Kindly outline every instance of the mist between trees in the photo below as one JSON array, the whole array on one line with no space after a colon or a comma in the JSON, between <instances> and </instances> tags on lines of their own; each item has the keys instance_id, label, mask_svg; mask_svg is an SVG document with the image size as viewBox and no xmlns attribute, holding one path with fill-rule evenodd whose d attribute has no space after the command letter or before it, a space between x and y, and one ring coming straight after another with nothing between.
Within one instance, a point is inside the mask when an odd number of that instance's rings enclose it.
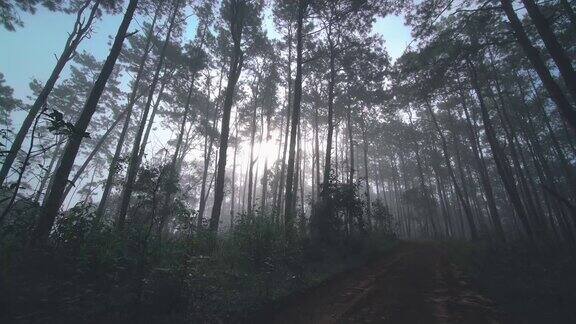
<instances>
[{"instance_id":1,"label":"mist between trees","mask_svg":"<svg viewBox=\"0 0 576 324\"><path fill-rule=\"evenodd\" d=\"M514 242L538 251L556 247L570 251L575 249L576 201L576 73L573 68L576 22L573 6L567 1L537 3L532 0L462 1L295 0L291 1L214 0L44 1L9 1L0 9L3 27L15 33L27 26L19 15L41 6L76 17L48 79L30 82L31 98L16 98L8 81L0 74L1 167L0 172L0 234L6 242L2 258L11 260L12 251L74 251L74 255L93 255L95 246L104 242L114 245L113 252L131 256L130 270L137 282L132 298L141 303L145 279L168 258L175 265L192 256L221 254L233 244L272 247L253 258L276 253L284 258L312 246L361 244L362 237L483 241L503 245ZM389 57L382 35L372 30L375 19L390 15L402 15L412 30L413 41L396 61ZM107 56L101 61L88 52L78 50L111 14L124 17L111 37ZM189 23L197 27L194 37L188 41ZM182 249L176 258L167 246ZM23 120L14 120L15 114L24 112Z\"/></svg>"}]
</instances>

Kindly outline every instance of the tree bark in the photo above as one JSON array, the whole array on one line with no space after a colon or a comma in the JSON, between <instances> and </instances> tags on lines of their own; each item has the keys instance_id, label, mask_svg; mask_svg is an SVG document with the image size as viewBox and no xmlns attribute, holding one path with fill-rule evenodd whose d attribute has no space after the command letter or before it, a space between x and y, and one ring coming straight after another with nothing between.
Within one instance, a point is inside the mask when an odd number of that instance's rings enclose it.
<instances>
[{"instance_id":1,"label":"tree bark","mask_svg":"<svg viewBox=\"0 0 576 324\"><path fill-rule=\"evenodd\" d=\"M293 227L295 216L293 213L293 198L295 200L293 188L294 179L295 159L296 138L300 120L300 114L302 94L302 73L303 39L303 30L304 18L308 4L308 0L298 0L298 11L296 37L297 44L296 49L296 74L294 84L294 99L291 119L290 136L290 144L288 158L286 181L284 221L285 221L285 239L289 242L292 238L293 232Z\"/></svg>"},{"instance_id":2,"label":"tree bark","mask_svg":"<svg viewBox=\"0 0 576 324\"><path fill-rule=\"evenodd\" d=\"M348 184L351 185L353 184L354 173L355 169L354 162L354 151L353 132L352 128L350 106L348 105L346 114L347 130L348 130L349 150L350 157L349 158L349 171Z\"/></svg>"},{"instance_id":3,"label":"tree bark","mask_svg":"<svg viewBox=\"0 0 576 324\"><path fill-rule=\"evenodd\" d=\"M431 106L429 102L424 103L432 120L438 134L440 138L444 159L449 172L450 177L453 183L454 188L459 199L467 219L469 226L471 237L474 240L478 239L478 235L471 208L469 202L465 196L463 191L456 179L454 171L452 167L448 151L446 140L444 135L439 125Z\"/></svg>"},{"instance_id":4,"label":"tree bark","mask_svg":"<svg viewBox=\"0 0 576 324\"><path fill-rule=\"evenodd\" d=\"M471 83L478 99L485 131L490 145L497 170L503 183L508 196L513 206L515 211L523 226L527 236L531 243L535 243L532 227L529 221L516 186L509 163L499 143L486 106L482 94L475 69L471 62L468 62L470 70Z\"/></svg>"},{"instance_id":5,"label":"tree bark","mask_svg":"<svg viewBox=\"0 0 576 324\"><path fill-rule=\"evenodd\" d=\"M206 182L211 159L212 152L212 148L216 137L212 136L215 131L217 127L218 117L217 109L214 109L213 121L211 129L206 128L206 133L204 154L204 164L200 197L198 219L198 228L203 228L203 221L207 198L210 188L206 193ZM206 111L210 111L210 100L208 99ZM208 77L207 82L207 88L210 89L210 82Z\"/></svg>"},{"instance_id":6,"label":"tree bark","mask_svg":"<svg viewBox=\"0 0 576 324\"><path fill-rule=\"evenodd\" d=\"M76 132L72 134L64 150L62 161L55 173L53 182L34 228L30 244L35 246L46 241L52 228L55 219L61 206L63 198L63 192L67 184L68 178L85 132L97 107L100 98L113 69L122 47L124 40L127 35L127 31L139 0L130 0L122 21L117 32L115 39L109 54L91 91L80 115L74 126Z\"/></svg>"},{"instance_id":7,"label":"tree bark","mask_svg":"<svg viewBox=\"0 0 576 324\"><path fill-rule=\"evenodd\" d=\"M126 116L116 147L114 155L110 164L107 178L104 187L101 199L99 203L95 214L97 219L101 218L104 212L109 194L112 189L115 176L117 171L121 153L129 126L134 106L138 99L138 88L141 81L151 47L152 40L154 32L154 28L160 11L160 5L158 5L155 11L154 17L152 21L146 37L146 41L143 54L140 60L138 70L132 87L130 96L127 103L126 112Z\"/></svg>"},{"instance_id":8,"label":"tree bark","mask_svg":"<svg viewBox=\"0 0 576 324\"><path fill-rule=\"evenodd\" d=\"M336 80L335 55L335 51L331 33L331 24L330 22L328 28L329 56L329 67L330 71L329 73L328 96L328 122L327 137L323 181L323 189L321 194L327 194L329 189L331 166L331 159L334 123L333 121L334 115L334 89Z\"/></svg>"},{"instance_id":9,"label":"tree bark","mask_svg":"<svg viewBox=\"0 0 576 324\"><path fill-rule=\"evenodd\" d=\"M274 204L275 208L280 211L282 204L282 198L284 191L285 180L286 156L289 143L290 126L292 105L292 71L291 67L292 61L292 25L290 24L289 26L287 44L288 42L288 51L287 74L287 105L286 122L284 136L284 144L282 154L280 176L277 195L275 199L276 200Z\"/></svg>"},{"instance_id":10,"label":"tree bark","mask_svg":"<svg viewBox=\"0 0 576 324\"><path fill-rule=\"evenodd\" d=\"M95 1L87 20L82 17L83 13L92 1L88 0L81 6L77 14L73 30L68 37L63 50L56 64L44 86L28 112L8 152L0 170L0 186L3 185L19 152L29 130L38 114L46 103L48 98L67 63L74 57L77 48L86 35L91 29L92 23L98 11L100 0Z\"/></svg>"},{"instance_id":11,"label":"tree bark","mask_svg":"<svg viewBox=\"0 0 576 324\"><path fill-rule=\"evenodd\" d=\"M161 82L160 88L155 102L152 108L152 110L146 126L146 130L145 130L139 149L138 158L139 162L143 160L151 131L154 124L155 117L157 113L165 94L165 87L169 81L171 77L171 72L165 71L166 75L163 76L163 80Z\"/></svg>"},{"instance_id":12,"label":"tree bark","mask_svg":"<svg viewBox=\"0 0 576 324\"><path fill-rule=\"evenodd\" d=\"M157 63L152 81L149 87L148 97L145 105L137 132L135 136L128 166L127 173L122 192L119 210L116 220L115 227L118 232L123 232L127 213L133 188L141 161L139 151L146 122L148 118L148 114L152 103L154 93L164 61L166 52L170 39L171 34L175 25L175 19L179 8L180 0L176 0L165 39L161 50L159 59Z\"/></svg>"},{"instance_id":13,"label":"tree bark","mask_svg":"<svg viewBox=\"0 0 576 324\"><path fill-rule=\"evenodd\" d=\"M253 96L253 106L251 124L250 147L249 163L248 168L249 175L248 176L248 191L247 212L250 217L252 215L253 205L253 188L254 176L253 172L255 162L254 157L254 150L255 140L257 125L257 112L258 90L260 80L254 80L254 84L252 88Z\"/></svg>"},{"instance_id":14,"label":"tree bark","mask_svg":"<svg viewBox=\"0 0 576 324\"><path fill-rule=\"evenodd\" d=\"M364 168L365 174L366 192L367 206L367 210L369 217L371 216L371 197L370 190L369 171L369 167L368 152L369 146L366 127L363 120L363 142ZM368 220L370 223L370 219Z\"/></svg>"},{"instance_id":15,"label":"tree bark","mask_svg":"<svg viewBox=\"0 0 576 324\"><path fill-rule=\"evenodd\" d=\"M232 180L231 191L231 199L230 218L230 222L231 228L232 228L234 224L235 208L235 202L236 176L237 154L239 144L238 139L238 115L236 112L235 125L235 142L233 160Z\"/></svg>"},{"instance_id":16,"label":"tree bark","mask_svg":"<svg viewBox=\"0 0 576 324\"><path fill-rule=\"evenodd\" d=\"M546 48L557 66L566 86L569 90L574 101L576 101L576 72L572 65L571 60L555 35L548 21L541 11L538 5L532 0L522 0L529 15L543 41Z\"/></svg>"},{"instance_id":17,"label":"tree bark","mask_svg":"<svg viewBox=\"0 0 576 324\"><path fill-rule=\"evenodd\" d=\"M497 238L502 242L506 241L499 213L496 204L496 202L492 186L485 163L482 156L479 154L480 149L478 144L479 142L477 138L466 102L466 100L461 90L459 93L462 107L464 112L467 123L468 138L474 157L476 169L480 177L481 182L486 198L492 222L495 228Z\"/></svg>"},{"instance_id":18,"label":"tree bark","mask_svg":"<svg viewBox=\"0 0 576 324\"><path fill-rule=\"evenodd\" d=\"M241 13L237 13L233 17L230 23L230 30L233 40L233 48L230 59L230 67L228 75L228 81L225 93L225 98L223 106L223 112L221 129L218 165L217 172L214 195L214 204L212 210L210 221L210 232L217 233L220 220L221 209L224 196L225 175L226 167L228 142L229 138L231 111L234 99L235 87L241 73L243 62L243 53L241 49L241 42L244 22ZM232 9L237 12L240 8L235 6ZM241 6L244 4L240 3L236 6Z\"/></svg>"},{"instance_id":19,"label":"tree bark","mask_svg":"<svg viewBox=\"0 0 576 324\"><path fill-rule=\"evenodd\" d=\"M113 123L107 130L100 138L92 150L74 176L66 188L64 192L64 197L65 199L72 187L74 187L82 174L85 171L89 164L99 151L104 144L108 137L123 118L127 111L122 111L117 117Z\"/></svg>"},{"instance_id":20,"label":"tree bark","mask_svg":"<svg viewBox=\"0 0 576 324\"><path fill-rule=\"evenodd\" d=\"M540 56L537 49L532 45L528 36L520 20L516 14L510 0L501 0L502 6L509 20L510 24L519 44L528 58L550 96L558 108L561 115L572 128L572 129L576 131L576 111L562 91L560 87L552 76L545 63Z\"/></svg>"},{"instance_id":21,"label":"tree bark","mask_svg":"<svg viewBox=\"0 0 576 324\"><path fill-rule=\"evenodd\" d=\"M47 183L51 176L54 165L58 159L59 156L61 152L63 142L58 137L57 139L58 143L50 159L50 163L49 164L45 171L44 175L41 180L40 183L39 187L33 199L35 201L34 202L38 203L42 194L43 193Z\"/></svg>"}]
</instances>

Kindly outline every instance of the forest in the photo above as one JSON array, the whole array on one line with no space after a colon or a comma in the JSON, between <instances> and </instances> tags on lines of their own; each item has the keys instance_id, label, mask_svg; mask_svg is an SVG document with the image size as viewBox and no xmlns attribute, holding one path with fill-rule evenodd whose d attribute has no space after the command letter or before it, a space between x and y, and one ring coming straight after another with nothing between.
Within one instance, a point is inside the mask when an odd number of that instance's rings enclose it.
<instances>
[{"instance_id":1,"label":"forest","mask_svg":"<svg viewBox=\"0 0 576 324\"><path fill-rule=\"evenodd\" d=\"M0 53L0 73L0 323L576 323L576 2L565 0L0 0ZM402 29L411 33L404 41L390 37ZM395 28L387 19L402 21Z\"/></svg>"}]
</instances>

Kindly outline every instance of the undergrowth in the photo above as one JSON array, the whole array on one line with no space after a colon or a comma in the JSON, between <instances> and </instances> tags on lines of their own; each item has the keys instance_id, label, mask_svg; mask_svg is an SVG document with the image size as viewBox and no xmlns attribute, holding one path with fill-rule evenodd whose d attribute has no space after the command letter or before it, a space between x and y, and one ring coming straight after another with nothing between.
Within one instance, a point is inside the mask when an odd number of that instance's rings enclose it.
<instances>
[{"instance_id":1,"label":"undergrowth","mask_svg":"<svg viewBox=\"0 0 576 324\"><path fill-rule=\"evenodd\" d=\"M282 297L318 283L337 273L359 265L374 256L383 253L392 246L393 238L385 232L369 232L326 244L313 240L305 233L299 233L290 245L284 244L282 227L272 214L239 215L237 222L230 231L216 238L205 232L197 231L192 235L175 236L167 235L162 241L155 235L150 236L145 227L137 227L120 237L113 230L111 224L95 220L91 207L81 206L60 218L50 240L49 247L42 250L28 251L22 238L33 223L24 216L2 228L0 252L1 267L0 322L81 323L112 322L188 323L193 322L244 322L258 311Z\"/></svg>"}]
</instances>

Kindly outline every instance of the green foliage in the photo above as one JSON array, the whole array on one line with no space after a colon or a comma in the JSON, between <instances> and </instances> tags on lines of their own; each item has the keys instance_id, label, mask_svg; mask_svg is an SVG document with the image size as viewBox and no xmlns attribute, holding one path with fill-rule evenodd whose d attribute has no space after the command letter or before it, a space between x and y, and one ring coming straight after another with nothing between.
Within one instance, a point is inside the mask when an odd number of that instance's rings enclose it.
<instances>
[{"instance_id":1,"label":"green foliage","mask_svg":"<svg viewBox=\"0 0 576 324\"><path fill-rule=\"evenodd\" d=\"M311 218L310 224L313 237L321 241L335 243L343 239L350 238L354 233L361 234L365 232L365 222L363 208L364 203L359 192L359 184L340 183L332 173L330 182L321 194L321 198L314 208L313 214Z\"/></svg>"},{"instance_id":2,"label":"green foliage","mask_svg":"<svg viewBox=\"0 0 576 324\"><path fill-rule=\"evenodd\" d=\"M393 220L393 216L388 206L384 204L382 200L378 199L372 204L370 217L374 223L372 225L374 230L379 233L383 233L391 238L395 237L397 230L397 224L394 224Z\"/></svg>"},{"instance_id":3,"label":"green foliage","mask_svg":"<svg viewBox=\"0 0 576 324\"><path fill-rule=\"evenodd\" d=\"M260 309L286 295L318 283L336 273L360 264L375 254L382 253L391 246L390 236L373 233L334 245L318 243L300 233L289 246L284 242L284 229L278 215L257 210L251 215L237 215L236 222L227 234L217 237L207 231L196 231L196 213L181 209L177 214L174 228L176 235L169 235L162 238L156 232L148 233L148 226L135 226L122 238L114 232L110 224L95 217L93 205L80 203L59 217L50 238L51 248L13 263L4 262L24 254L24 242L11 254L3 254L2 267L7 283L7 297L1 300L2 306L12 311L5 316L16 316L26 313L34 313L33 318L51 321L70 320L124 321L141 320L156 322L225 322L249 319ZM65 307L57 311L51 310L47 301L69 300ZM20 233L27 231L30 225L15 225ZM2 247L9 240L20 235L2 236Z\"/></svg>"}]
</instances>

